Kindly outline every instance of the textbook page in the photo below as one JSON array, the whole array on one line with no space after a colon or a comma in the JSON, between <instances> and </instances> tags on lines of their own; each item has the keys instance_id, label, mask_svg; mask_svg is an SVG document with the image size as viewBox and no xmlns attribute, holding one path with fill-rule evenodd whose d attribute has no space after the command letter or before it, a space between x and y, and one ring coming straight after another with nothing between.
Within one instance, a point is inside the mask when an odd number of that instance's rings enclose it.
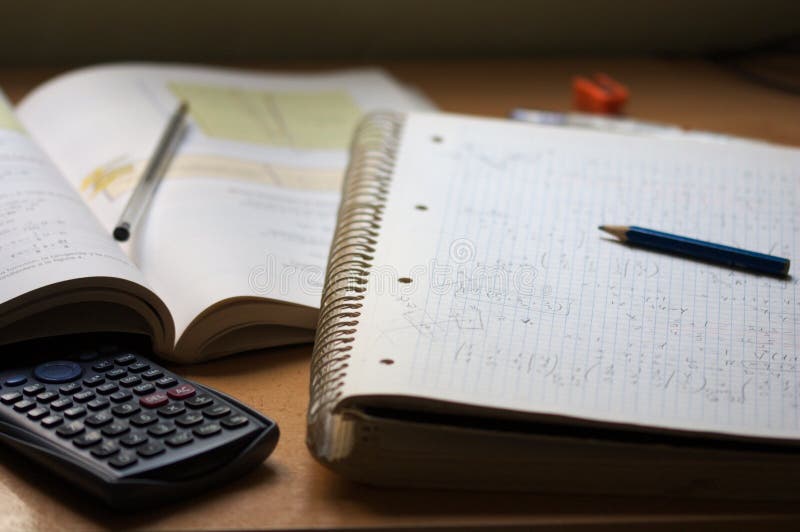
<instances>
[{"instance_id":1,"label":"textbook page","mask_svg":"<svg viewBox=\"0 0 800 532\"><path fill-rule=\"evenodd\" d=\"M768 277L626 246L596 229L600 224L635 225L790 258L797 268L800 246L800 150L752 144L733 147L711 143L630 137L552 127L428 114L412 114L405 124L369 278L342 389L343 399L371 396L408 396L535 414L672 429L769 438L800 438L800 385L798 361L800 341L800 298L796 271L788 278Z\"/></svg>"},{"instance_id":2,"label":"textbook page","mask_svg":"<svg viewBox=\"0 0 800 532\"><path fill-rule=\"evenodd\" d=\"M310 317L301 325L313 329L338 205L339 191L352 131L363 113L379 108L406 110L428 108L415 93L406 90L381 71L368 69L318 74L267 74L197 67L132 64L89 68L66 74L40 87L19 106L20 117L110 232L168 119L182 98L190 103L188 131L152 203L143 225L135 230L127 251L174 315L179 336L204 309L230 298L266 298L307 308Z\"/></svg>"},{"instance_id":3,"label":"textbook page","mask_svg":"<svg viewBox=\"0 0 800 532\"><path fill-rule=\"evenodd\" d=\"M93 277L107 277L121 279L147 286L141 274L103 229L75 192L28 136L15 117L3 95L0 91L0 303L5 304L32 291L59 283ZM0 316L0 326L8 325L8 306Z\"/></svg>"}]
</instances>

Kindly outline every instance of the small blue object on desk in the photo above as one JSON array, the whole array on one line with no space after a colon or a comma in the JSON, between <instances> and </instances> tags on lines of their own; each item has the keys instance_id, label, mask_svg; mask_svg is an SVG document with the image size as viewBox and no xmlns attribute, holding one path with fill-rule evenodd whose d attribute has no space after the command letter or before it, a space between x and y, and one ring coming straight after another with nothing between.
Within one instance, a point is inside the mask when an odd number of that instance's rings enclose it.
<instances>
[{"instance_id":1,"label":"small blue object on desk","mask_svg":"<svg viewBox=\"0 0 800 532\"><path fill-rule=\"evenodd\" d=\"M771 275L784 276L788 274L790 263L789 259L774 256L694 239L635 226L615 226L603 225L598 228L616 237L621 241L634 245L680 255L688 257Z\"/></svg>"}]
</instances>

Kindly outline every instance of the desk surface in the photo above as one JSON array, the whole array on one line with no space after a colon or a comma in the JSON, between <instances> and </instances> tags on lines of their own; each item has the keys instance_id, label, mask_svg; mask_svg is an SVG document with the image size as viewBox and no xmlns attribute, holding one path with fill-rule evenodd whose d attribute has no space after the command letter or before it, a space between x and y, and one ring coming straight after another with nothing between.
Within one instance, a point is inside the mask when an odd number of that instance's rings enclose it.
<instances>
[{"instance_id":1,"label":"desk surface","mask_svg":"<svg viewBox=\"0 0 800 532\"><path fill-rule=\"evenodd\" d=\"M428 527L533 526L632 525L655 522L669 529L677 525L727 524L731 527L768 521L785 525L800 520L800 506L762 502L691 501L663 498L658 499L385 489L353 484L334 475L313 460L304 445L310 345L230 357L224 360L175 368L177 372L239 398L277 420L283 434L275 452L260 469L211 494L140 515L125 517L106 509L6 449L0 447L0 528L5 530L135 528L180 529L260 528L403 528L420 524ZM384 65L399 79L422 90L445 111L501 116L516 106L568 111L570 104L569 84L572 74L606 71L629 85L633 96L627 111L634 117L800 145L800 97L759 86L717 66L692 60L624 59L391 62ZM58 73L56 69L0 69L0 83L15 102L38 83ZM277 65L282 69L353 66L341 64Z\"/></svg>"}]
</instances>

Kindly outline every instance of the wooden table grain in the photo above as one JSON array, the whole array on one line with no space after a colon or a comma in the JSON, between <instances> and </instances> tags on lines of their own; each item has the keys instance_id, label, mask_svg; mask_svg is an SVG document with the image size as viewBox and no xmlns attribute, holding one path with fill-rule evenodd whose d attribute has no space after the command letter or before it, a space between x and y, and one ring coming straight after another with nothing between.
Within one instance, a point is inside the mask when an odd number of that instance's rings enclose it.
<instances>
[{"instance_id":1,"label":"wooden table grain","mask_svg":"<svg viewBox=\"0 0 800 532\"><path fill-rule=\"evenodd\" d=\"M765 501L739 502L669 498L606 497L526 493L391 489L357 485L336 476L314 461L305 446L305 414L308 398L310 345L238 355L202 364L173 367L178 373L241 399L279 422L282 434L277 449L261 467L238 480L205 495L154 510L126 515L106 508L10 450L0 447L0 528L4 530L189 529L294 529L377 528L398 529L412 527L467 529L478 528L575 528L612 529L645 526L673 529L764 527L785 528L800 526L800 505ZM643 58L577 58L443 61L397 61L381 64L401 81L419 89L443 110L503 117L513 106L563 111L571 108L570 80L573 75L604 71L629 85L633 95L627 110L630 117L667 122L800 146L800 97L756 85L719 66L702 61ZM17 101L32 88L65 68L0 68L0 84L12 100ZM359 66L355 63L308 63L249 65L256 68L296 71Z\"/></svg>"}]
</instances>

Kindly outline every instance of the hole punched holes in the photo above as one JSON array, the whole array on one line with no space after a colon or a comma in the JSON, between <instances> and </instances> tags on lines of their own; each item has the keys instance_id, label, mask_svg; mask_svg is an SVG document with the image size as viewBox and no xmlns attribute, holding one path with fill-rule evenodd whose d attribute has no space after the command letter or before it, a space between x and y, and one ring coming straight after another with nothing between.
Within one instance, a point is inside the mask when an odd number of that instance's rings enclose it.
<instances>
[{"instance_id":1,"label":"hole punched holes","mask_svg":"<svg viewBox=\"0 0 800 532\"><path fill-rule=\"evenodd\" d=\"M408 277L400 277L399 279L398 277L398 282L406 284L408 284L412 282L412 279Z\"/></svg>"},{"instance_id":2,"label":"hole punched holes","mask_svg":"<svg viewBox=\"0 0 800 532\"><path fill-rule=\"evenodd\" d=\"M427 206L422 204L415 205L414 209L421 211L425 211L429 208Z\"/></svg>"},{"instance_id":3,"label":"hole punched holes","mask_svg":"<svg viewBox=\"0 0 800 532\"><path fill-rule=\"evenodd\" d=\"M444 139L443 138L443 137L439 135L435 135L430 139L435 143L442 143Z\"/></svg>"},{"instance_id":4,"label":"hole punched holes","mask_svg":"<svg viewBox=\"0 0 800 532\"><path fill-rule=\"evenodd\" d=\"M394 360L393 359L385 358L378 361L383 365L392 365L394 364Z\"/></svg>"}]
</instances>

